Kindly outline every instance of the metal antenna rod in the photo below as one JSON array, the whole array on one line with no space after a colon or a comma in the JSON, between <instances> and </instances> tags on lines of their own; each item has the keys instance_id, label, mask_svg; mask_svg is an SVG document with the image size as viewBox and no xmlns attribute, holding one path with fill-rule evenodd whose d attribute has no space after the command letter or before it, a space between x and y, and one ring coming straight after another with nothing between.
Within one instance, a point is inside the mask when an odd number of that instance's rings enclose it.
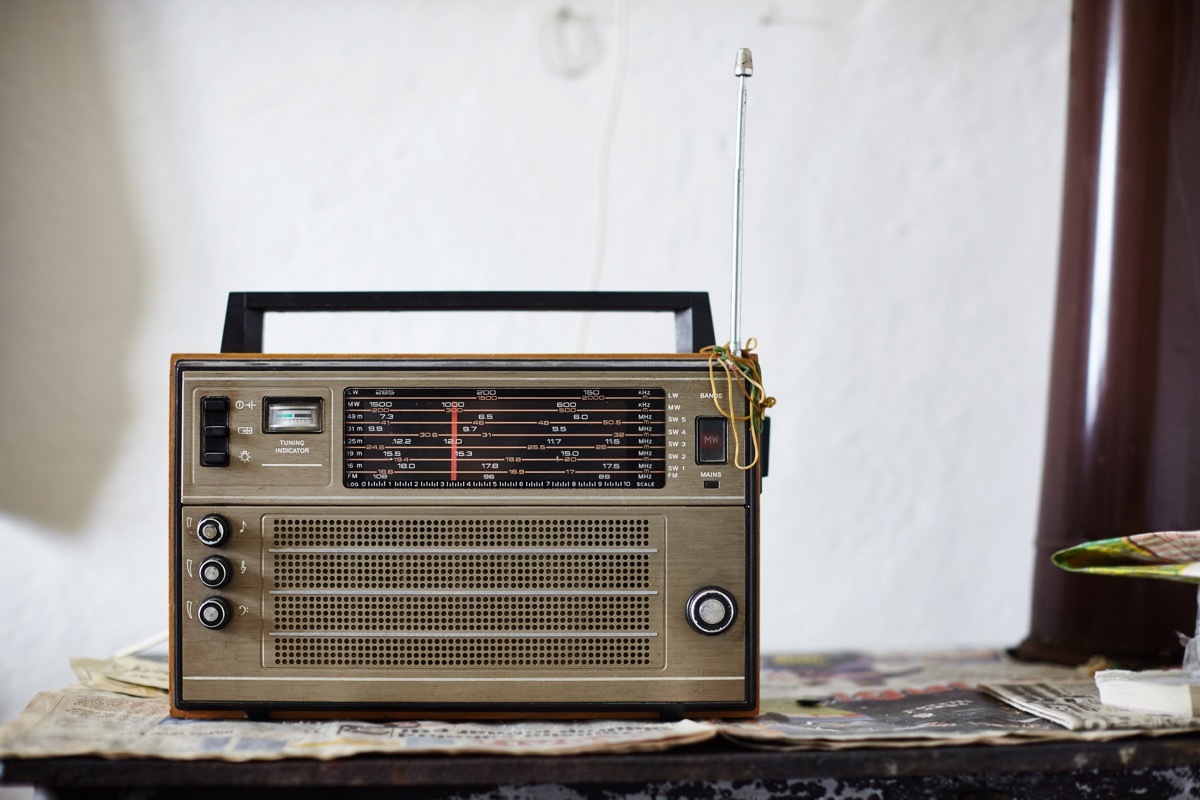
<instances>
[{"instance_id":1,"label":"metal antenna rod","mask_svg":"<svg viewBox=\"0 0 1200 800\"><path fill-rule=\"evenodd\" d=\"M754 74L751 52L748 48L742 48L737 51L735 74L739 79L738 119L737 130L735 177L733 267L730 322L731 326L730 347L734 355L742 355L741 327L742 267L743 169L746 101L747 97L746 79Z\"/></svg>"}]
</instances>

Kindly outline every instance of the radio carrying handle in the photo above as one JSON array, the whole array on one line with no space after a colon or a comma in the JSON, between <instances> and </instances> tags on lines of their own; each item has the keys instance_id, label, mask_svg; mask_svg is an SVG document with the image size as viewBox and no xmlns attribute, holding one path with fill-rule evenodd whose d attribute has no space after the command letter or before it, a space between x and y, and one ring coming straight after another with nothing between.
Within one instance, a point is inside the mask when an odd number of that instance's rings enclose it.
<instances>
[{"instance_id":1,"label":"radio carrying handle","mask_svg":"<svg viewBox=\"0 0 1200 800\"><path fill-rule=\"evenodd\" d=\"M475 291L453 292L229 292L221 349L221 353L262 353L264 312L403 311L576 311L586 312L619 311L674 312L676 349L680 353L694 353L716 343L710 305L707 292L557 292Z\"/></svg>"}]
</instances>

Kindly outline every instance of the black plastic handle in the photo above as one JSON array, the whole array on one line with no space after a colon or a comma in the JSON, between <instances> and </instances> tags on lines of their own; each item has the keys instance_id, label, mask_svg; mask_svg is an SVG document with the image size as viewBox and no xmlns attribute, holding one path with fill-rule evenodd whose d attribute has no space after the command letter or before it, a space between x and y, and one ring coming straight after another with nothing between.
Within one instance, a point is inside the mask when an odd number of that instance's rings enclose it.
<instances>
[{"instance_id":1,"label":"black plastic handle","mask_svg":"<svg viewBox=\"0 0 1200 800\"><path fill-rule=\"evenodd\" d=\"M221 353L262 353L264 312L401 311L621 311L673 312L675 316L676 350L681 353L693 353L716 343L708 293L698 292L434 292L233 292L229 293Z\"/></svg>"}]
</instances>

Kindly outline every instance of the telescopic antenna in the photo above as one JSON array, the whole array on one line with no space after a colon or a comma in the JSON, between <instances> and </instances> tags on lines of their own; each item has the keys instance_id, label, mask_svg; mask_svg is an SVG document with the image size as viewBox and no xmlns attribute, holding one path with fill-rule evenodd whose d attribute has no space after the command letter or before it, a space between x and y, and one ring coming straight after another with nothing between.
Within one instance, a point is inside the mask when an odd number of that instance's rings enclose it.
<instances>
[{"instance_id":1,"label":"telescopic antenna","mask_svg":"<svg viewBox=\"0 0 1200 800\"><path fill-rule=\"evenodd\" d=\"M731 325L730 346L732 353L738 356L742 355L741 326L742 265L743 168L746 102L747 98L746 79L754 74L751 51L745 47L737 50L735 74L739 79L739 92L735 173L733 266L730 321Z\"/></svg>"}]
</instances>

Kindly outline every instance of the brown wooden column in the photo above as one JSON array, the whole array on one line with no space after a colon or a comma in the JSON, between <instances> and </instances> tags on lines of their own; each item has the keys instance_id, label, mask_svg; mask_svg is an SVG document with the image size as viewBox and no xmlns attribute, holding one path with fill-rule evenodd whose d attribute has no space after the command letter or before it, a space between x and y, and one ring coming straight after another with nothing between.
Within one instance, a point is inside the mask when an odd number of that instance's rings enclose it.
<instances>
[{"instance_id":1,"label":"brown wooden column","mask_svg":"<svg viewBox=\"0 0 1200 800\"><path fill-rule=\"evenodd\" d=\"M1022 656L1072 662L1100 653L1132 664L1180 659L1175 631L1192 632L1197 614L1195 588L1153 580L1070 575L1050 565L1051 552L1080 542L1148 531L1200 529L1200 3L1195 0L1075 0L1072 33L1064 197L1049 412L1038 535L1031 634L1018 650Z\"/></svg>"}]
</instances>

